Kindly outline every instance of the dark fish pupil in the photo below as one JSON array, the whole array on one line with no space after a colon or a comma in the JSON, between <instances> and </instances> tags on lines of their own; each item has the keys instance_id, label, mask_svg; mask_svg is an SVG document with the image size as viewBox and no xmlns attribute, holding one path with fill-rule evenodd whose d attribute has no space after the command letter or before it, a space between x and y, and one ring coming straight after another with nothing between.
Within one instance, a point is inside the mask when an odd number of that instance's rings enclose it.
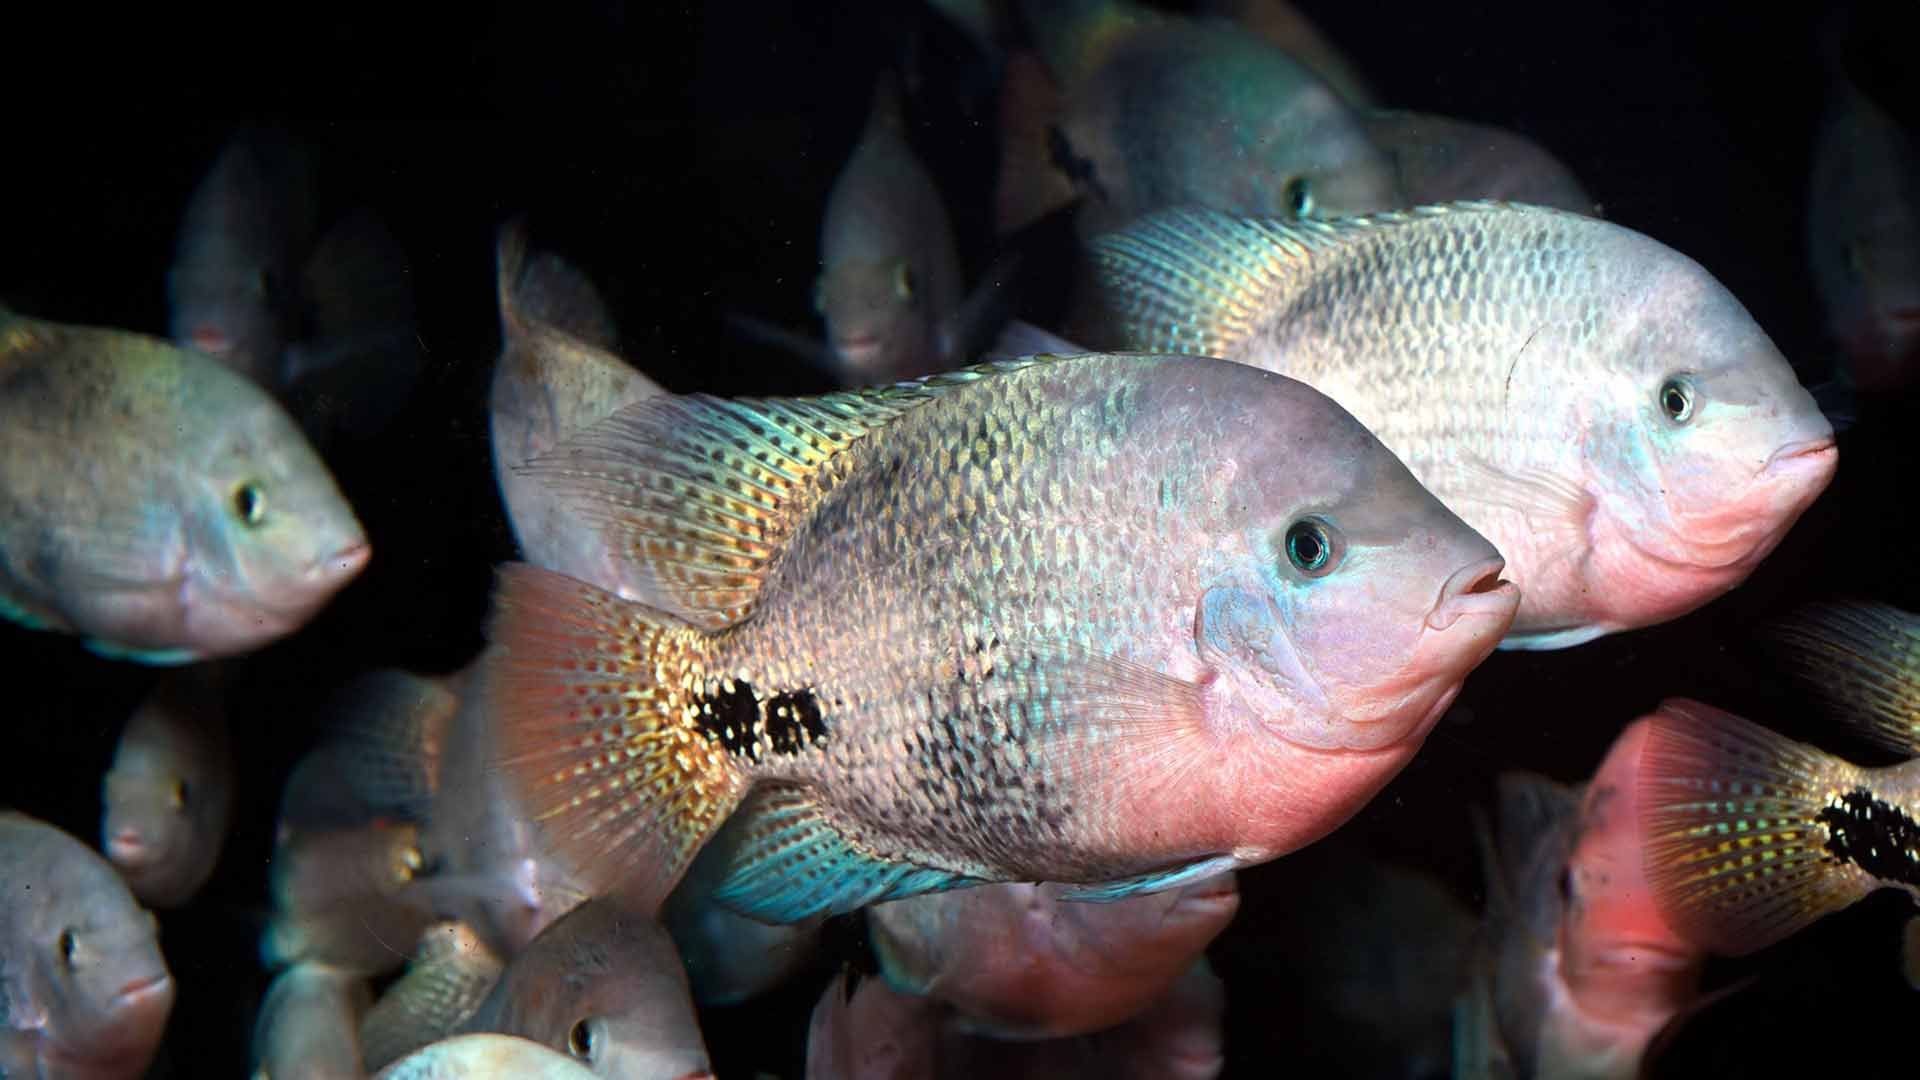
<instances>
[{"instance_id":1,"label":"dark fish pupil","mask_svg":"<svg viewBox=\"0 0 1920 1080\"><path fill-rule=\"evenodd\" d=\"M1306 525L1296 525L1290 530L1287 540L1289 557L1298 568L1309 571L1318 569L1326 561L1326 546L1315 529Z\"/></svg>"},{"instance_id":2,"label":"dark fish pupil","mask_svg":"<svg viewBox=\"0 0 1920 1080\"><path fill-rule=\"evenodd\" d=\"M569 1034L569 1048L577 1057L586 1058L591 1057L593 1038L587 1021L581 1020L574 1025Z\"/></svg>"},{"instance_id":3,"label":"dark fish pupil","mask_svg":"<svg viewBox=\"0 0 1920 1080\"><path fill-rule=\"evenodd\" d=\"M1680 419L1687 413L1689 404L1686 393L1678 384L1668 383L1662 390L1662 405L1673 419Z\"/></svg>"}]
</instances>

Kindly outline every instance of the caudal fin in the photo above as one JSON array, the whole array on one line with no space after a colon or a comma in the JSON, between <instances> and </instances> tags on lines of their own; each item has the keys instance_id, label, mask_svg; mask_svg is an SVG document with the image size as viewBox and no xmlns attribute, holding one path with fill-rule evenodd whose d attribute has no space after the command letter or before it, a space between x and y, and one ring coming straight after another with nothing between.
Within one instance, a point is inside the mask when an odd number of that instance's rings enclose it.
<instances>
[{"instance_id":1,"label":"caudal fin","mask_svg":"<svg viewBox=\"0 0 1920 1080\"><path fill-rule=\"evenodd\" d=\"M495 754L550 844L593 896L618 893L639 910L655 914L701 846L733 810L748 786L721 746L697 728L685 707L706 640L703 634L652 610L565 576L518 563L501 567L491 626L492 649L483 661L479 689L495 732Z\"/></svg>"},{"instance_id":2,"label":"caudal fin","mask_svg":"<svg viewBox=\"0 0 1920 1080\"><path fill-rule=\"evenodd\" d=\"M1726 712L1679 698L1664 702L1653 716L1640 764L1639 797L1645 842L1644 869L1662 914L1679 933L1713 952L1739 956L1784 939L1818 919L1855 903L1881 883L1865 866L1878 866L1878 854L1905 814L1878 799L1870 786L1875 774Z\"/></svg>"},{"instance_id":3,"label":"caudal fin","mask_svg":"<svg viewBox=\"0 0 1920 1080\"><path fill-rule=\"evenodd\" d=\"M1834 603L1811 606L1774 627L1770 635L1784 664L1813 695L1823 700L1841 719L1869 739L1896 751L1920 757L1920 617L1878 603Z\"/></svg>"}]
</instances>

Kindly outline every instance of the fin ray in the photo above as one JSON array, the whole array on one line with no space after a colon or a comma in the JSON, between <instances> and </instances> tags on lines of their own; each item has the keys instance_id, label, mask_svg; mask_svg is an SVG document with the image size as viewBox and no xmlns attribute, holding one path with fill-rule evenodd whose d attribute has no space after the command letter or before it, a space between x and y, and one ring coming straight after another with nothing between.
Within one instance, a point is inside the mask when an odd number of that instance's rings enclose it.
<instances>
[{"instance_id":1,"label":"fin ray","mask_svg":"<svg viewBox=\"0 0 1920 1080\"><path fill-rule=\"evenodd\" d=\"M1877 603L1836 603L1811 606L1773 628L1771 635L1786 666L1845 722L1875 743L1910 756L1920 756L1920 619L1891 606Z\"/></svg>"}]
</instances>

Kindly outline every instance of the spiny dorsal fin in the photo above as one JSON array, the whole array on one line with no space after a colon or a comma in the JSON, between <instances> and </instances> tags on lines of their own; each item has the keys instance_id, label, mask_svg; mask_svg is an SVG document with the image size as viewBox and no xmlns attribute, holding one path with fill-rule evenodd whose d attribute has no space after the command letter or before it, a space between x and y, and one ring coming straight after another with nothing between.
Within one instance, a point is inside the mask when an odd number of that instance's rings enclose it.
<instances>
[{"instance_id":1,"label":"spiny dorsal fin","mask_svg":"<svg viewBox=\"0 0 1920 1080\"><path fill-rule=\"evenodd\" d=\"M1201 206L1179 207L1154 213L1122 230L1099 237L1090 244L1097 289L1106 310L1119 321L1120 342L1131 349L1224 357L1256 331L1262 319L1270 316L1278 300L1309 278L1317 254L1378 235L1382 230L1441 216L1499 211L1553 212L1490 201L1452 203L1334 221L1243 218Z\"/></svg>"},{"instance_id":2,"label":"spiny dorsal fin","mask_svg":"<svg viewBox=\"0 0 1920 1080\"><path fill-rule=\"evenodd\" d=\"M746 399L664 395L629 405L528 464L521 471L555 490L595 527L603 530L642 602L703 629L717 630L743 620L752 610L760 586L790 538L826 494L844 479L851 464L844 452L911 409L969 384L1059 358L1028 357L985 364L912 382L806 398Z\"/></svg>"}]
</instances>

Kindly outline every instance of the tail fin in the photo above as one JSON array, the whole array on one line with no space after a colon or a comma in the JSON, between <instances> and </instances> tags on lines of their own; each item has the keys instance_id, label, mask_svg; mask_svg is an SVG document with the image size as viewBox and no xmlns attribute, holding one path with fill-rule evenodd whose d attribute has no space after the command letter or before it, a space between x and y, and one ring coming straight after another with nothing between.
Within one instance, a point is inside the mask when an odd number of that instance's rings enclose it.
<instances>
[{"instance_id":1,"label":"tail fin","mask_svg":"<svg viewBox=\"0 0 1920 1080\"><path fill-rule=\"evenodd\" d=\"M1785 664L1815 696L1824 700L1840 717L1866 737L1895 751L1920 757L1920 618L1888 605L1873 603L1833 603L1811 606L1772 628L1770 636Z\"/></svg>"},{"instance_id":2,"label":"tail fin","mask_svg":"<svg viewBox=\"0 0 1920 1080\"><path fill-rule=\"evenodd\" d=\"M617 892L637 909L654 915L696 853L742 799L748 784L719 742L710 739L693 723L689 698L709 639L699 631L587 584L524 564L506 564L500 571L490 635L495 646L483 663L479 690L497 727L495 751L551 845L595 897Z\"/></svg>"},{"instance_id":3,"label":"tail fin","mask_svg":"<svg viewBox=\"0 0 1920 1080\"><path fill-rule=\"evenodd\" d=\"M1870 855L1905 815L1877 798L1868 786L1873 773L1722 711L1678 698L1663 703L1653 716L1641 762L1640 790L1645 872L1663 915L1678 932L1713 952L1739 956L1782 940L1822 917L1856 902L1881 884L1867 868L1898 854Z\"/></svg>"}]
</instances>

